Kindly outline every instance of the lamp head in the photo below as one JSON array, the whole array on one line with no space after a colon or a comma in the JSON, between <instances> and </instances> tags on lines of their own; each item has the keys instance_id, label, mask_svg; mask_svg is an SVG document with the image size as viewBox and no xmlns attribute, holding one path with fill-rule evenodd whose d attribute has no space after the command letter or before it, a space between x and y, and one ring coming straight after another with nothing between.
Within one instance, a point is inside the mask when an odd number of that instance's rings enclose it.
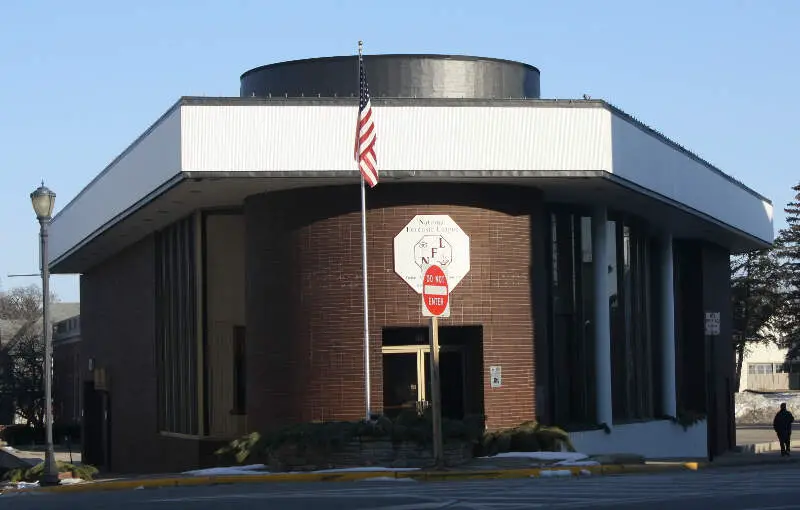
<instances>
[{"instance_id":1,"label":"lamp head","mask_svg":"<svg viewBox=\"0 0 800 510\"><path fill-rule=\"evenodd\" d=\"M39 221L49 221L52 217L55 201L56 194L44 186L44 181L42 185L29 195L30 196L35 213Z\"/></svg>"}]
</instances>

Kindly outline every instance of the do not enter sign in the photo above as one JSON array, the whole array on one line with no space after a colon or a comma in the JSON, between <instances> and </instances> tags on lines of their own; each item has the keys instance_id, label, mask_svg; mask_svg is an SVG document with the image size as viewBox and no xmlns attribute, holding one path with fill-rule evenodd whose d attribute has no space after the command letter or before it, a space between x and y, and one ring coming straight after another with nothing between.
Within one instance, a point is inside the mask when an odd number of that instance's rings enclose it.
<instances>
[{"instance_id":1,"label":"do not enter sign","mask_svg":"<svg viewBox=\"0 0 800 510\"><path fill-rule=\"evenodd\" d=\"M449 310L448 306L449 300L449 291L447 278L440 266L436 265L431 265L425 272L423 278L423 303L425 315L436 316L449 315Z\"/></svg>"}]
</instances>

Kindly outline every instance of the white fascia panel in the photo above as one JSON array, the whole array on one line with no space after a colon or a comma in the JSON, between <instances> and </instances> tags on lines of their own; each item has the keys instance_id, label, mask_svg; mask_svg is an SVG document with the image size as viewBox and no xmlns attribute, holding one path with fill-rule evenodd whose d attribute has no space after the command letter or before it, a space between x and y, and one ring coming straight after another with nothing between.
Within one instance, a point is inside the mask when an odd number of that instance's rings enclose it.
<instances>
[{"instance_id":1,"label":"white fascia panel","mask_svg":"<svg viewBox=\"0 0 800 510\"><path fill-rule=\"evenodd\" d=\"M613 171L615 175L662 196L695 210L765 242L772 243L774 239L773 218L773 207L769 202L706 165L693 158L627 119L614 115L611 122L613 150Z\"/></svg>"},{"instance_id":2,"label":"white fascia panel","mask_svg":"<svg viewBox=\"0 0 800 510\"><path fill-rule=\"evenodd\" d=\"M180 173L180 145L181 133L180 108L175 107L155 124L114 161L53 218L49 231L50 249L50 262L56 261L88 237L99 231L108 223L146 197L172 178Z\"/></svg>"},{"instance_id":3,"label":"white fascia panel","mask_svg":"<svg viewBox=\"0 0 800 510\"><path fill-rule=\"evenodd\" d=\"M551 107L487 107L373 106L377 129L377 152L380 171L538 171L611 170L610 112L603 108ZM355 171L353 152L357 109L353 107L333 105L186 105L182 107L183 144L182 153L183 170L189 172L297 172Z\"/></svg>"}]
</instances>

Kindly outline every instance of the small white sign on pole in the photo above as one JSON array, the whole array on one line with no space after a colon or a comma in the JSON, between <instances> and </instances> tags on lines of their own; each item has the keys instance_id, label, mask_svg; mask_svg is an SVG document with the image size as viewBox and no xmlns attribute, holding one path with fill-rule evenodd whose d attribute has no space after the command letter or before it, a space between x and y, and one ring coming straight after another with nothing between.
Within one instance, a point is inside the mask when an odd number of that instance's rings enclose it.
<instances>
[{"instance_id":1,"label":"small white sign on pole","mask_svg":"<svg viewBox=\"0 0 800 510\"><path fill-rule=\"evenodd\" d=\"M419 294L423 294L423 275L427 267L434 265L440 266L447 276L450 293L454 289L470 270L470 238L448 215L417 215L394 237L394 271Z\"/></svg>"},{"instance_id":2,"label":"small white sign on pole","mask_svg":"<svg viewBox=\"0 0 800 510\"><path fill-rule=\"evenodd\" d=\"M720 335L720 327L721 321L720 316L720 312L705 312L705 336L716 336Z\"/></svg>"}]
</instances>

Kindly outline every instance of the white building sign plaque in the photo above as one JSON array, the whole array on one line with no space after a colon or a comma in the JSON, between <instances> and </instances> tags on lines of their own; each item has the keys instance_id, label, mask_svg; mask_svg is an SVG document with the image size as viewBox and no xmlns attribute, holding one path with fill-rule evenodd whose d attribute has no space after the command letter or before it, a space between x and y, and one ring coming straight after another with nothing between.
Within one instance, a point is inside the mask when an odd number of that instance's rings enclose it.
<instances>
[{"instance_id":1,"label":"white building sign plaque","mask_svg":"<svg viewBox=\"0 0 800 510\"><path fill-rule=\"evenodd\" d=\"M446 274L450 291L454 289L470 270L470 238L448 215L416 215L394 239L394 271L420 295L423 290L423 274L430 265L439 265Z\"/></svg>"},{"instance_id":2,"label":"white building sign plaque","mask_svg":"<svg viewBox=\"0 0 800 510\"><path fill-rule=\"evenodd\" d=\"M705 312L705 336L716 336L720 335L720 322L721 324L720 312Z\"/></svg>"},{"instance_id":3,"label":"white building sign plaque","mask_svg":"<svg viewBox=\"0 0 800 510\"><path fill-rule=\"evenodd\" d=\"M501 366L490 366L490 384L492 388L498 388L502 386L502 375Z\"/></svg>"}]
</instances>

